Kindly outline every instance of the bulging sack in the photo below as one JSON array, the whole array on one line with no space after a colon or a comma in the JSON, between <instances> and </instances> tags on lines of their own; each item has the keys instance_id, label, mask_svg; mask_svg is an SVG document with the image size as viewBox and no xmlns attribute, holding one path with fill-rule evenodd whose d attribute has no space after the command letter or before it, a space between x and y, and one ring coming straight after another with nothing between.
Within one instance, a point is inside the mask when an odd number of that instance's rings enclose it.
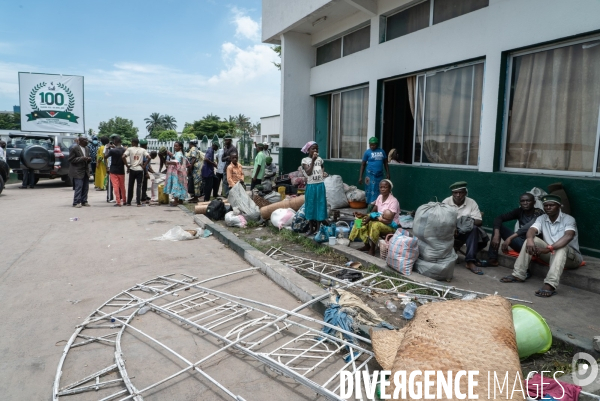
<instances>
[{"instance_id":1,"label":"bulging sack","mask_svg":"<svg viewBox=\"0 0 600 401\"><path fill-rule=\"evenodd\" d=\"M449 282L453 278L453 274L455 263L457 256L452 248L451 253L448 257L436 260L427 261L419 257L415 263L415 271L421 274L436 280Z\"/></svg>"},{"instance_id":2,"label":"bulging sack","mask_svg":"<svg viewBox=\"0 0 600 401\"><path fill-rule=\"evenodd\" d=\"M408 231L402 229L398 229L390 241L386 260L387 265L402 274L406 275L410 275L414 265L419 255L419 239L412 237Z\"/></svg>"},{"instance_id":3,"label":"bulging sack","mask_svg":"<svg viewBox=\"0 0 600 401\"><path fill-rule=\"evenodd\" d=\"M230 211L225 214L225 222L227 226L232 227L237 227L242 228L246 227L247 222L246 221L244 217L238 212L234 211Z\"/></svg>"},{"instance_id":4,"label":"bulging sack","mask_svg":"<svg viewBox=\"0 0 600 401\"><path fill-rule=\"evenodd\" d=\"M456 210L451 206L435 202L431 202L419 207L416 212L413 224L413 234L418 239L420 259L428 261L443 259L455 254L453 249L454 243L454 233L456 228L457 216Z\"/></svg>"},{"instance_id":5,"label":"bulging sack","mask_svg":"<svg viewBox=\"0 0 600 401\"><path fill-rule=\"evenodd\" d=\"M211 201L208 205L206 210L205 215L212 220L222 220L226 213L224 204L220 199L216 199Z\"/></svg>"},{"instance_id":6,"label":"bulging sack","mask_svg":"<svg viewBox=\"0 0 600 401\"><path fill-rule=\"evenodd\" d=\"M229 202L232 207L237 207L240 211L243 216L248 220L257 221L260 219L260 210L256 204L247 194L244 185L241 183L237 183L232 189L231 187L228 197Z\"/></svg>"},{"instance_id":7,"label":"bulging sack","mask_svg":"<svg viewBox=\"0 0 600 401\"><path fill-rule=\"evenodd\" d=\"M292 208L285 209L281 208L274 211L271 215L270 220L273 226L278 228L280 230L283 228L291 228L296 212Z\"/></svg>"},{"instance_id":8,"label":"bulging sack","mask_svg":"<svg viewBox=\"0 0 600 401\"><path fill-rule=\"evenodd\" d=\"M337 175L332 175L324 179L325 188L326 190L326 196L328 205L330 205L332 209L345 208L349 206L345 191L344 190L344 184L341 176Z\"/></svg>"}]
</instances>

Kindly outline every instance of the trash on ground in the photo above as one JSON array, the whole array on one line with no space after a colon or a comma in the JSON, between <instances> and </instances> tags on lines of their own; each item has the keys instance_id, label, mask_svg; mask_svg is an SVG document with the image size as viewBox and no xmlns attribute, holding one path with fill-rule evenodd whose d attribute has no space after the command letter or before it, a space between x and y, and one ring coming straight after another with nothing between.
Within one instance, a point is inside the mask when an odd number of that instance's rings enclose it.
<instances>
[{"instance_id":1,"label":"trash on ground","mask_svg":"<svg viewBox=\"0 0 600 401\"><path fill-rule=\"evenodd\" d=\"M200 237L201 229L191 230L185 230L180 226L176 226L168 231L168 232L159 237L154 238L151 240L160 241L177 241L190 240L195 239ZM195 234L190 233L195 230Z\"/></svg>"},{"instance_id":2,"label":"trash on ground","mask_svg":"<svg viewBox=\"0 0 600 401\"><path fill-rule=\"evenodd\" d=\"M403 311L403 317L407 320L411 320L414 316L417 309L417 306L415 302L411 301L405 307Z\"/></svg>"},{"instance_id":3,"label":"trash on ground","mask_svg":"<svg viewBox=\"0 0 600 401\"><path fill-rule=\"evenodd\" d=\"M295 210L291 208L283 209L285 208L281 208L273 211L270 217L271 224L276 227L280 230L283 228L292 230L292 226L293 220L296 214Z\"/></svg>"},{"instance_id":4,"label":"trash on ground","mask_svg":"<svg viewBox=\"0 0 600 401\"><path fill-rule=\"evenodd\" d=\"M74 217L70 218L70 221L77 221L80 219L77 217Z\"/></svg>"},{"instance_id":5,"label":"trash on ground","mask_svg":"<svg viewBox=\"0 0 600 401\"><path fill-rule=\"evenodd\" d=\"M234 207L232 211L226 213L224 219L227 226L232 227L245 228L247 224L247 222L245 218L241 213L237 207Z\"/></svg>"}]
</instances>

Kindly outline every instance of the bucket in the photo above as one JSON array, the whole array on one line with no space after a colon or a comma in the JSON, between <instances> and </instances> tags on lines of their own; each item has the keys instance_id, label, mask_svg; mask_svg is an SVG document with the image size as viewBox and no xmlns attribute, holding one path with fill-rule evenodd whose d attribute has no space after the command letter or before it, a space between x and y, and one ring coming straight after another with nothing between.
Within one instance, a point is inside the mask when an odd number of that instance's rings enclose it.
<instances>
[{"instance_id":1,"label":"bucket","mask_svg":"<svg viewBox=\"0 0 600 401\"><path fill-rule=\"evenodd\" d=\"M344 239L349 237L350 229L349 224L344 221L338 221L336 224L336 230L338 234L341 233Z\"/></svg>"},{"instance_id":2,"label":"bucket","mask_svg":"<svg viewBox=\"0 0 600 401\"><path fill-rule=\"evenodd\" d=\"M329 237L329 245L334 246L332 245L336 245L337 241L337 239L334 235L333 237Z\"/></svg>"},{"instance_id":3,"label":"bucket","mask_svg":"<svg viewBox=\"0 0 600 401\"><path fill-rule=\"evenodd\" d=\"M552 342L552 337L550 329L543 317L532 309L524 305L514 305L512 308L513 322L515 330L519 357L522 359L534 354L547 352L551 348Z\"/></svg>"}]
</instances>

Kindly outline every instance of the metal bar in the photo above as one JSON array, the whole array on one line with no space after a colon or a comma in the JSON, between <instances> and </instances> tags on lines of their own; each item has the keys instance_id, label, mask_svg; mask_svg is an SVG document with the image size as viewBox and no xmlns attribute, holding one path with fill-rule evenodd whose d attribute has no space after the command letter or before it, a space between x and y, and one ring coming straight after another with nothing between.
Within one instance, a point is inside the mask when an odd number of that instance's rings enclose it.
<instances>
[{"instance_id":1,"label":"metal bar","mask_svg":"<svg viewBox=\"0 0 600 401\"><path fill-rule=\"evenodd\" d=\"M88 386L71 389L62 391L58 393L58 397L59 396L71 395L99 389L111 386L115 384L124 381L121 379L110 380L105 382L97 383Z\"/></svg>"},{"instance_id":2,"label":"metal bar","mask_svg":"<svg viewBox=\"0 0 600 401\"><path fill-rule=\"evenodd\" d=\"M69 390L93 379L112 372L117 370L118 369L116 364L113 364L103 369L88 376L87 376L80 380L69 385L62 387L59 391L63 392L61 391Z\"/></svg>"}]
</instances>

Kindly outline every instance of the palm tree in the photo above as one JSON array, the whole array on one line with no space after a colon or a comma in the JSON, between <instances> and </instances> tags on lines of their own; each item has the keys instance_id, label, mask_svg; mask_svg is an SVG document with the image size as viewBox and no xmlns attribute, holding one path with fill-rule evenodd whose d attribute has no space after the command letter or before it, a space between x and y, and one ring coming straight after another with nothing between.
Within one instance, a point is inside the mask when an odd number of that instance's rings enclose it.
<instances>
[{"instance_id":1,"label":"palm tree","mask_svg":"<svg viewBox=\"0 0 600 401\"><path fill-rule=\"evenodd\" d=\"M164 130L164 124L163 119L164 117L158 113L154 112L153 114L152 112L149 118L145 118L145 122L147 123L146 127L149 134L152 134L153 131L158 130Z\"/></svg>"},{"instance_id":2,"label":"palm tree","mask_svg":"<svg viewBox=\"0 0 600 401\"><path fill-rule=\"evenodd\" d=\"M172 116L168 115L164 115L162 119L163 126L168 130L176 130L177 126L177 120Z\"/></svg>"},{"instance_id":3,"label":"palm tree","mask_svg":"<svg viewBox=\"0 0 600 401\"><path fill-rule=\"evenodd\" d=\"M236 123L238 127L239 128L243 130L248 130L250 127L250 118L244 115L244 114L240 114L234 118L236 118Z\"/></svg>"},{"instance_id":4,"label":"palm tree","mask_svg":"<svg viewBox=\"0 0 600 401\"><path fill-rule=\"evenodd\" d=\"M218 122L220 121L220 117L217 116L217 115L210 113L204 117L203 120L209 121L213 121Z\"/></svg>"}]
</instances>

